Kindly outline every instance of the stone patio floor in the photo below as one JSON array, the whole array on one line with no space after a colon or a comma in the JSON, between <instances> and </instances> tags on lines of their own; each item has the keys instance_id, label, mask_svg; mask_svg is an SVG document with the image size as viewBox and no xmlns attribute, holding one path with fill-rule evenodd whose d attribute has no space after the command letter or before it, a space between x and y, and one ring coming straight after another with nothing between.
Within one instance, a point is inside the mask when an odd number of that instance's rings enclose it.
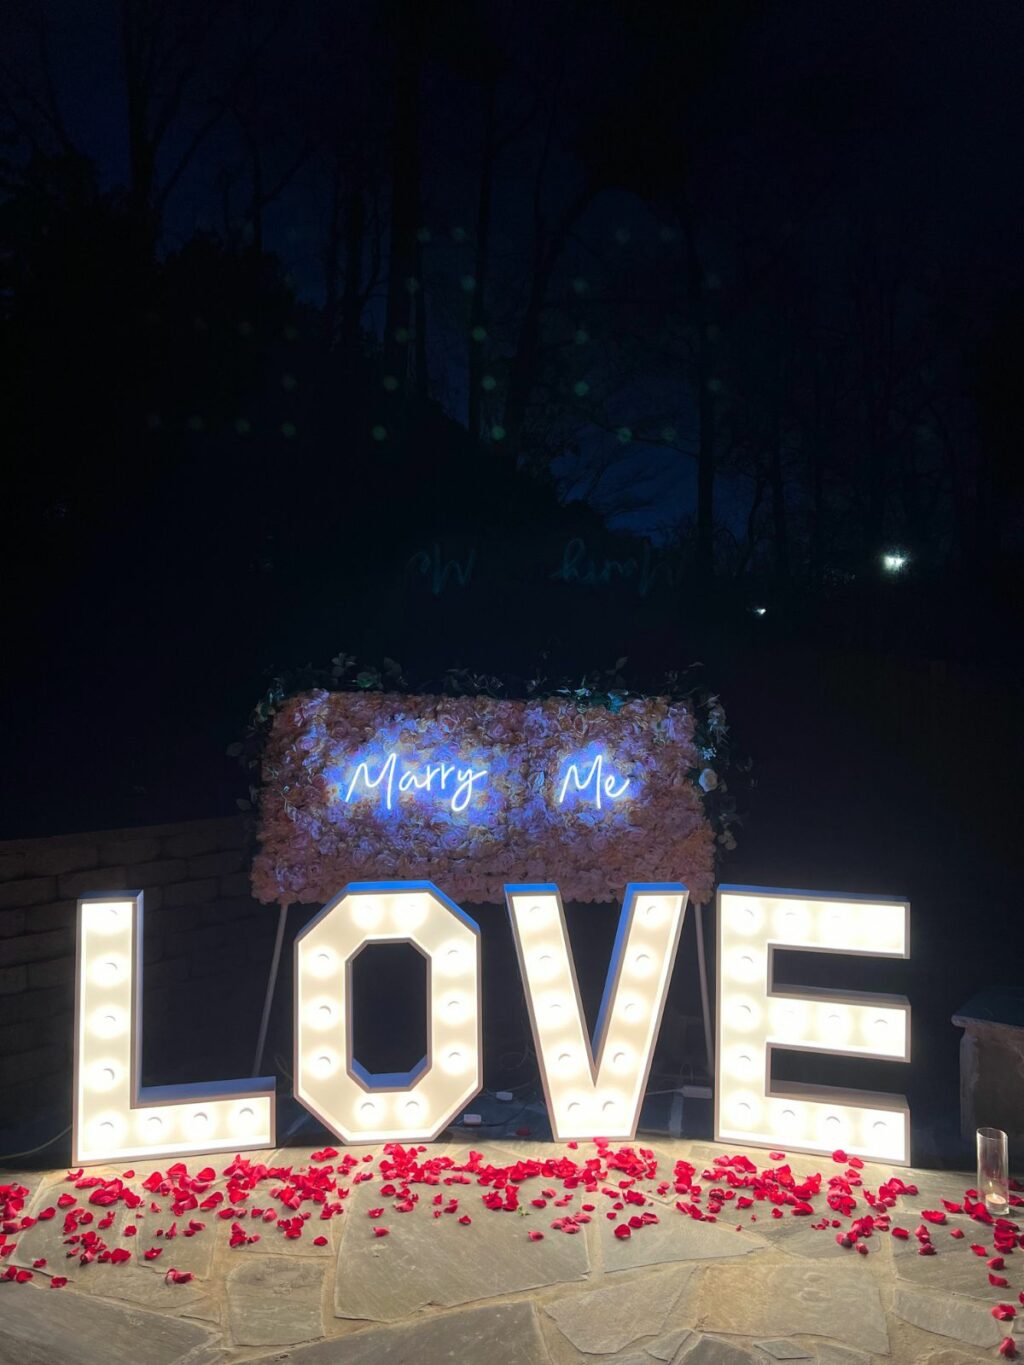
<instances>
[{"instance_id":1,"label":"stone patio floor","mask_svg":"<svg viewBox=\"0 0 1024 1365\"><path fill-rule=\"evenodd\" d=\"M586 1195L575 1194L569 1207L535 1209L528 1200L540 1191L524 1187L522 1216L493 1213L482 1206L476 1184L454 1187L471 1227L452 1217L432 1218L427 1186L413 1214L385 1213L390 1236L374 1236L369 1207L390 1204L377 1179L353 1186L342 1216L309 1225L309 1235L289 1241L273 1227L257 1242L231 1249L228 1223L208 1214L204 1233L167 1244L159 1260L142 1259L150 1228L168 1217L118 1204L110 1239L136 1252L126 1264L80 1264L67 1258L62 1215L20 1231L14 1251L0 1267L34 1268L31 1282L0 1282L0 1365L71 1365L78 1362L138 1361L148 1365L208 1365L247 1360L315 1365L446 1365L463 1361L497 1365L739 1365L804 1360L826 1365L958 1365L999 1359L998 1347L1008 1336L1024 1358L1024 1249L1006 1257L1007 1288L990 1286L985 1261L970 1252L970 1243L984 1243L992 1255L990 1230L959 1214L932 1230L937 1254L920 1257L913 1233L921 1209L941 1208L941 1199L960 1200L972 1178L945 1172L867 1167L861 1174L873 1189L892 1172L920 1189L892 1212L912 1232L907 1242L876 1232L864 1256L837 1245L834 1231L809 1226L828 1213L823 1194L814 1200L816 1217L767 1216L737 1229L732 1209L712 1225L676 1212L674 1192L659 1196L653 1180L638 1182L661 1221L618 1239L600 1197L592 1220L574 1236L551 1230L553 1218L578 1210ZM20 1183L30 1190L23 1212L34 1215L72 1188L64 1171L0 1173L0 1185ZM655 1141L660 1179L670 1179L676 1159L686 1159L701 1169L726 1150L702 1142ZM566 1153L562 1144L480 1142L476 1144L492 1164ZM298 1169L310 1161L310 1148L245 1155ZM796 1174L842 1172L829 1159L792 1157ZM429 1148L465 1161L471 1144L459 1142ZM990 1311L999 1302L1017 1305L1017 1318L998 1322ZM224 1157L189 1160L191 1173L208 1164L221 1172ZM193 1277L185 1283L167 1283L168 1262ZM129 1221L139 1223L138 1235L125 1242L115 1237ZM154 1165L136 1164L134 1189ZM596 1149L582 1143L571 1156L579 1161ZM47 1281L66 1275L67 1286L54 1292ZM769 1164L766 1152L750 1152L758 1167ZM870 1212L862 1200L853 1217ZM114 1168L85 1174L119 1175Z\"/></svg>"}]
</instances>

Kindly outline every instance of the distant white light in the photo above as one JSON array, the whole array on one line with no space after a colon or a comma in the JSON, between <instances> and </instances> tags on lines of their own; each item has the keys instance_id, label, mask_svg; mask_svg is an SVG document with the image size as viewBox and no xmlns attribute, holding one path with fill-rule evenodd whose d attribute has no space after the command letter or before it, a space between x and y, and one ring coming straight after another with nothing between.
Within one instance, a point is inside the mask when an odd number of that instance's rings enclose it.
<instances>
[{"instance_id":1,"label":"distant white light","mask_svg":"<svg viewBox=\"0 0 1024 1365\"><path fill-rule=\"evenodd\" d=\"M886 571L890 573L898 573L906 566L909 557L905 553L893 551L884 553L882 557L883 566Z\"/></svg>"},{"instance_id":2,"label":"distant white light","mask_svg":"<svg viewBox=\"0 0 1024 1365\"><path fill-rule=\"evenodd\" d=\"M763 606L756 606L752 609L755 615L762 617L766 614L767 608Z\"/></svg>"}]
</instances>

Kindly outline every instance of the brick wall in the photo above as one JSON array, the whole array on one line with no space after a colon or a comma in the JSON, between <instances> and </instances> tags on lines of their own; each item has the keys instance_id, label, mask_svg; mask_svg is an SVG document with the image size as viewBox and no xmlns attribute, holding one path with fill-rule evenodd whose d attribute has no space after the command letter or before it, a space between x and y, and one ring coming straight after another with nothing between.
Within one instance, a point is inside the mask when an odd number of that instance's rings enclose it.
<instances>
[{"instance_id":1,"label":"brick wall","mask_svg":"<svg viewBox=\"0 0 1024 1365\"><path fill-rule=\"evenodd\" d=\"M250 897L245 822L232 818L0 843L0 1131L53 1115L55 1131L70 1119L76 899L89 891L144 890L144 1082L157 1084L247 1075L250 1068L276 923L276 908L259 905Z\"/></svg>"}]
</instances>

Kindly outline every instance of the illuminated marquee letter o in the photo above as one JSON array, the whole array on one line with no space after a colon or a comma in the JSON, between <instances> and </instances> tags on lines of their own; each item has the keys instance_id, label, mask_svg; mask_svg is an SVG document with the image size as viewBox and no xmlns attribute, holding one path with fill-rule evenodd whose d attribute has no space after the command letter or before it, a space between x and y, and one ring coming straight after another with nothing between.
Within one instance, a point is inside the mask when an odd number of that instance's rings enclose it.
<instances>
[{"instance_id":1,"label":"illuminated marquee letter o","mask_svg":"<svg viewBox=\"0 0 1024 1365\"><path fill-rule=\"evenodd\" d=\"M351 883L300 932L295 945L295 1093L300 1102L344 1142L431 1141L481 1088L480 934L476 923L429 882ZM425 956L428 970L428 1052L421 1062L408 1073L372 1075L353 1056L352 999L352 963L362 948L371 943L409 943Z\"/></svg>"}]
</instances>

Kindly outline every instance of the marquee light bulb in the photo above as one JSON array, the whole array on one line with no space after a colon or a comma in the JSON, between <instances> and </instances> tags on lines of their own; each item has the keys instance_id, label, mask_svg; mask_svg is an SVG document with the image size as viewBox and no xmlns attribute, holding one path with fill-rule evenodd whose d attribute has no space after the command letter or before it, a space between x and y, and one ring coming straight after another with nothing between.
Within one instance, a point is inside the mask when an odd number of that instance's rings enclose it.
<instances>
[{"instance_id":1,"label":"marquee light bulb","mask_svg":"<svg viewBox=\"0 0 1024 1365\"><path fill-rule=\"evenodd\" d=\"M505 890L554 1139L631 1139L635 1133L679 940L688 893L682 884L628 886L621 913L618 933L593 1040L587 1035L563 905L556 885L507 886ZM550 1000L551 982L565 983L561 997ZM598 1100L600 1092L621 1094L621 1099ZM624 974L629 980L628 989L621 986Z\"/></svg>"},{"instance_id":2,"label":"marquee light bulb","mask_svg":"<svg viewBox=\"0 0 1024 1365\"><path fill-rule=\"evenodd\" d=\"M777 990L769 977L774 949L792 947L858 956L909 957L909 904L899 901L723 886L718 896L718 1045L716 1050L715 1141L775 1147L784 1139L787 1149L819 1154L832 1151L841 1137L844 1149L861 1157L902 1165L909 1161L909 1111L904 1098L822 1086L801 1086L799 1096L770 1078L774 1048L908 1061L910 1008L905 998L852 992ZM749 1093L750 1079L759 1074L766 1076L764 1092L753 1099ZM730 983L742 979L745 998L737 999Z\"/></svg>"},{"instance_id":3,"label":"marquee light bulb","mask_svg":"<svg viewBox=\"0 0 1024 1365\"><path fill-rule=\"evenodd\" d=\"M336 956L333 952L324 950L309 954L306 960L306 969L313 978L322 981L330 980L338 973L339 966Z\"/></svg>"},{"instance_id":4,"label":"marquee light bulb","mask_svg":"<svg viewBox=\"0 0 1024 1365\"><path fill-rule=\"evenodd\" d=\"M78 903L78 943L76 957L76 1038L73 1087L72 1158L75 1165L116 1163L276 1145L274 1114L274 1078L143 1088L140 1079L143 1048L139 1002L142 994L143 895L127 892L120 896L84 897ZM237 1122L237 1101L244 1095L256 1120L247 1129ZM188 1110L199 1102L203 1108Z\"/></svg>"},{"instance_id":5,"label":"marquee light bulb","mask_svg":"<svg viewBox=\"0 0 1024 1365\"><path fill-rule=\"evenodd\" d=\"M329 902L299 934L295 943L295 1094L301 1103L344 1142L430 1141L461 1112L483 1084L480 1051L480 942L478 925L429 882L352 883ZM367 944L409 942L427 960L431 983L428 999L428 1053L422 1064L401 1075L374 1076L363 1068L354 1054L349 993L353 988L352 961ZM331 1054L323 1048L324 1006L329 1010ZM316 970L324 961L330 965L326 973Z\"/></svg>"}]
</instances>

